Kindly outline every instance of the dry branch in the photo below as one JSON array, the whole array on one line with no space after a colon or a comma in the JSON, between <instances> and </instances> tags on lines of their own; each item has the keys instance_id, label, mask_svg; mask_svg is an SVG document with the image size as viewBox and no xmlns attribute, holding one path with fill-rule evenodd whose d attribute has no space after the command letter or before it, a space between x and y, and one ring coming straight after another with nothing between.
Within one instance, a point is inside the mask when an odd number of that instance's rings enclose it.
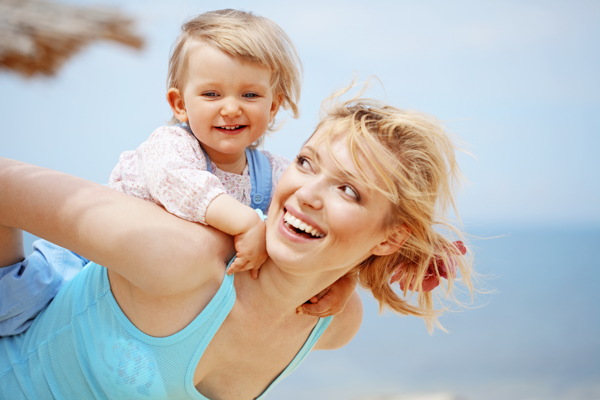
<instances>
[{"instance_id":1,"label":"dry branch","mask_svg":"<svg viewBox=\"0 0 600 400\"><path fill-rule=\"evenodd\" d=\"M138 49L143 46L143 39L132 31L133 20L116 10L104 7L86 7L39 0L0 0L0 68L12 70L28 77L38 74L47 75L54 75L67 59L94 41L103 40L114 41Z\"/></svg>"}]
</instances>

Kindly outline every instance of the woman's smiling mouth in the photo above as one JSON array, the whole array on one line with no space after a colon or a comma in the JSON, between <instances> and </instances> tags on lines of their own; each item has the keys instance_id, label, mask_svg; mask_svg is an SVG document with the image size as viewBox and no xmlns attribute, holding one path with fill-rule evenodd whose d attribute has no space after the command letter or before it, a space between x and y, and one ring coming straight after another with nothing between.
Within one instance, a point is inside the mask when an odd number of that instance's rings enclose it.
<instances>
[{"instance_id":1,"label":"woman's smiling mouth","mask_svg":"<svg viewBox=\"0 0 600 400\"><path fill-rule=\"evenodd\" d=\"M293 228L297 233L309 235L314 238L321 238L325 235L316 228L299 219L294 216L287 210L284 215L284 220L285 226L289 228Z\"/></svg>"}]
</instances>

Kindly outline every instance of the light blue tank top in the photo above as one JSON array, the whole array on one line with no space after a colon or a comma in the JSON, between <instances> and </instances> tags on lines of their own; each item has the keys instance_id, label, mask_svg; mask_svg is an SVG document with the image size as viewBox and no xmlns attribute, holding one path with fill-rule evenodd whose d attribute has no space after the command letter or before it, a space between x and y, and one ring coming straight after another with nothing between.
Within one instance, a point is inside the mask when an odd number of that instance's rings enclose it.
<instances>
[{"instance_id":1,"label":"light blue tank top","mask_svg":"<svg viewBox=\"0 0 600 400\"><path fill-rule=\"evenodd\" d=\"M162 338L148 336L134 326L122 312L111 292L106 269L90 262L74 279L64 286L53 301L36 319L24 334L0 339L0 399L193 399L208 400L195 389L193 378L196 367L206 348L231 310L236 298L233 276L225 275L222 285L208 305L187 327L173 335ZM257 399L263 399L272 386L291 373L304 359L328 326L332 317L319 320L301 349L289 365Z\"/></svg>"}]
</instances>

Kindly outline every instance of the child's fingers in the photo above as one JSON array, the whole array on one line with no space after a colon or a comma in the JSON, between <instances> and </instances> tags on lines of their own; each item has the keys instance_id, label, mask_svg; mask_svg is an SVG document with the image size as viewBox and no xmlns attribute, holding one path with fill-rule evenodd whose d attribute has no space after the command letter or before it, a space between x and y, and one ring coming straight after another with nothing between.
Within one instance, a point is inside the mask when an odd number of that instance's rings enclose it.
<instances>
[{"instance_id":1,"label":"child's fingers","mask_svg":"<svg viewBox=\"0 0 600 400\"><path fill-rule=\"evenodd\" d=\"M238 272L243 271L247 263L243 258L236 258L236 259L230 266L227 271L228 274L233 274Z\"/></svg>"},{"instance_id":2,"label":"child's fingers","mask_svg":"<svg viewBox=\"0 0 600 400\"><path fill-rule=\"evenodd\" d=\"M227 274L234 274L238 272L246 271L250 270L253 279L258 279L258 271L262 263L257 263L246 260L242 258L236 258L236 259L227 270Z\"/></svg>"}]
</instances>

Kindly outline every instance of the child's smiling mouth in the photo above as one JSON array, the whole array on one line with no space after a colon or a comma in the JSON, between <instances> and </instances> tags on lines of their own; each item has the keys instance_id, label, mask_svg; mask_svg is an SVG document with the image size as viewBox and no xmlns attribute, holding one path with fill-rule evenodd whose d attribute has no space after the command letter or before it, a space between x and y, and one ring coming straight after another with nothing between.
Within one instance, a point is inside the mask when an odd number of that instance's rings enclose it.
<instances>
[{"instance_id":1,"label":"child's smiling mouth","mask_svg":"<svg viewBox=\"0 0 600 400\"><path fill-rule=\"evenodd\" d=\"M228 126L216 126L215 129L227 133L237 133L247 127L247 125L230 125Z\"/></svg>"}]
</instances>

